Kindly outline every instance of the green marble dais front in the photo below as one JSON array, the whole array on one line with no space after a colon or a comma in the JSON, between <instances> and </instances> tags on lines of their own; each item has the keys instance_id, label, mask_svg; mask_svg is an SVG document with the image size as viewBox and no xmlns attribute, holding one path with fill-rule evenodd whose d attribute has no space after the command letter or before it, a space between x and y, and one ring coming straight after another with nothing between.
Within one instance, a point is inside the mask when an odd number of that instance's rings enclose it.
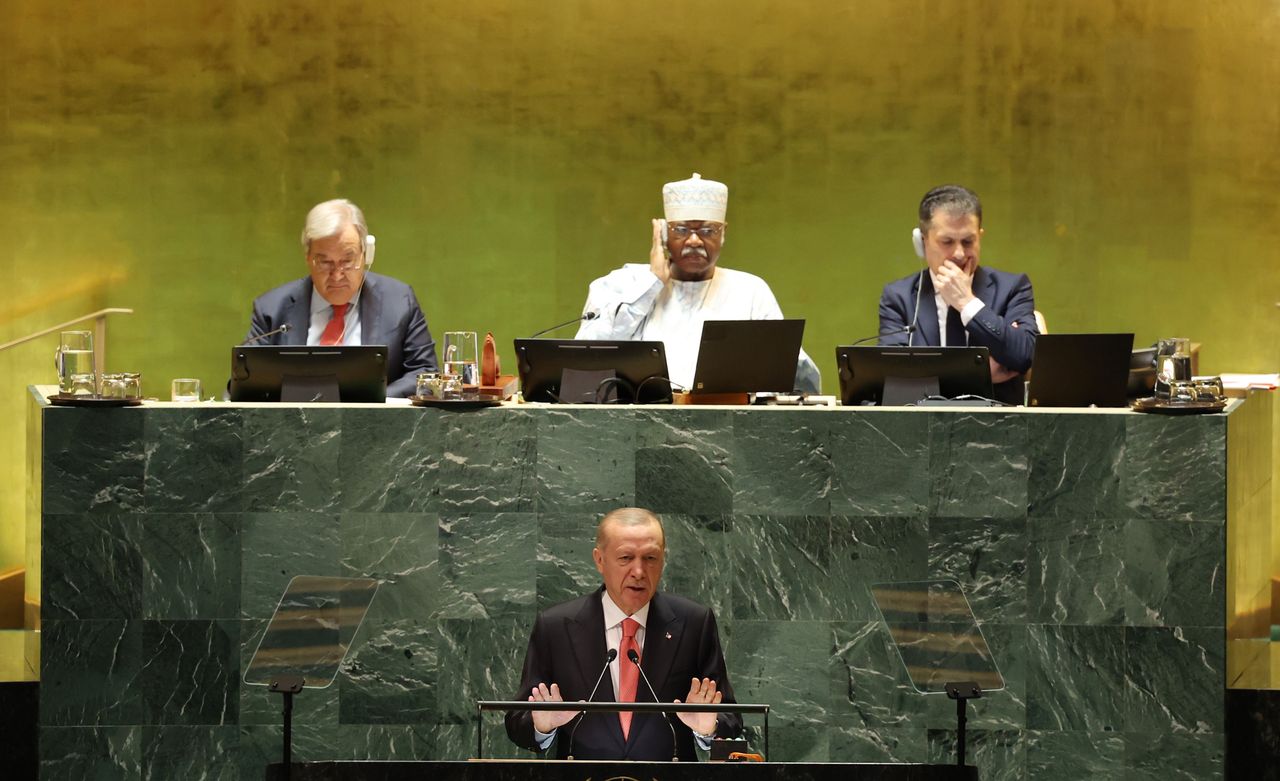
<instances>
[{"instance_id":1,"label":"green marble dais front","mask_svg":"<svg viewBox=\"0 0 1280 781\"><path fill-rule=\"evenodd\" d=\"M287 581L297 574L377 577L383 584L336 683L298 698L296 757L462 759L474 752L474 700L511 697L530 623L537 610L596 586L590 555L595 521L607 508L635 502L663 512L670 542L665 586L716 608L738 698L771 703L773 760L946 761L954 741L954 703L913 692L866 591L873 582L948 576L965 587L1008 685L971 706L971 755L989 779L1126 777L1149 777L1164 761L1199 779L1222 774L1223 566L1225 559L1225 417L1177 419L1101 414L682 409L496 409L461 415L409 408L218 408L44 411L42 755L46 777L167 778L203 766L212 778L249 778L279 750L279 703L239 678ZM486 722L486 753L515 756L496 719Z\"/></svg>"}]
</instances>

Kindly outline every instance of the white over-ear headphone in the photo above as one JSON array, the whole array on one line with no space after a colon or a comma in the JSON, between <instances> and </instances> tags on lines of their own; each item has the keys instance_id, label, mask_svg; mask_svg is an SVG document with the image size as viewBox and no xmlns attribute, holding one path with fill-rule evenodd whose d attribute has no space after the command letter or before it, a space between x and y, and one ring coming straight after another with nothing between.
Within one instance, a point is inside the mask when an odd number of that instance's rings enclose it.
<instances>
[{"instance_id":1,"label":"white over-ear headphone","mask_svg":"<svg viewBox=\"0 0 1280 781\"><path fill-rule=\"evenodd\" d=\"M371 266L373 263L376 249L376 238L371 234L366 236L365 240L366 252L366 267Z\"/></svg>"},{"instance_id":2,"label":"white over-ear headphone","mask_svg":"<svg viewBox=\"0 0 1280 781\"><path fill-rule=\"evenodd\" d=\"M912 229L912 244L916 255L920 258L925 258L925 250L923 236L921 230L917 227Z\"/></svg>"}]
</instances>

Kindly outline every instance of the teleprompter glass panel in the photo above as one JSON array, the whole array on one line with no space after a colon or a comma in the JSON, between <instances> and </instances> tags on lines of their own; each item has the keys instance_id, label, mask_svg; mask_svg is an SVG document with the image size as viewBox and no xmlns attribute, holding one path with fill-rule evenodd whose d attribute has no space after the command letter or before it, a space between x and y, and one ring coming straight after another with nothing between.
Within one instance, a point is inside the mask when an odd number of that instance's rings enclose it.
<instances>
[{"instance_id":1,"label":"teleprompter glass panel","mask_svg":"<svg viewBox=\"0 0 1280 781\"><path fill-rule=\"evenodd\" d=\"M952 579L874 584L871 588L872 594L914 688L924 694L944 694L946 683L975 682L985 691L1004 689L1004 681L960 584Z\"/></svg>"},{"instance_id":2,"label":"teleprompter glass panel","mask_svg":"<svg viewBox=\"0 0 1280 781\"><path fill-rule=\"evenodd\" d=\"M301 675L307 688L325 688L332 683L377 591L378 582L372 579L305 576L296 576L290 581L244 676L245 683L265 686L281 676Z\"/></svg>"}]
</instances>

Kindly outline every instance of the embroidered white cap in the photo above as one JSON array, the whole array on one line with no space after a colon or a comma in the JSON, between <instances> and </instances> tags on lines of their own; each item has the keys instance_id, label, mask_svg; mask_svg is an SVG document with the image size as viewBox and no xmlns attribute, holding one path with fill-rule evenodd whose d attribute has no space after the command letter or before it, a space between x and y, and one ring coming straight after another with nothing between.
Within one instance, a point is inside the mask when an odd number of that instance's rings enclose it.
<instances>
[{"instance_id":1,"label":"embroidered white cap","mask_svg":"<svg viewBox=\"0 0 1280 781\"><path fill-rule=\"evenodd\" d=\"M725 222L727 207L728 189L726 185L720 182L703 179L700 174L695 172L690 179L667 183L663 187L664 218L669 221L706 221Z\"/></svg>"}]
</instances>

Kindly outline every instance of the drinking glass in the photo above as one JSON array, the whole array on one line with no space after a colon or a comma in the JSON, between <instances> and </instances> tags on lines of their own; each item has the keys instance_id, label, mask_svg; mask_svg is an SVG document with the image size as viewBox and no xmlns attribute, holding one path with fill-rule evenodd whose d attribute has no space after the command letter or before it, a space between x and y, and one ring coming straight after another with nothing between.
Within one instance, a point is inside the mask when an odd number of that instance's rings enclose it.
<instances>
[{"instance_id":1,"label":"drinking glass","mask_svg":"<svg viewBox=\"0 0 1280 781\"><path fill-rule=\"evenodd\" d=\"M1221 377L1217 376L1199 378L1194 381L1197 393L1198 400L1205 401L1215 401L1225 398L1225 393Z\"/></svg>"},{"instance_id":2,"label":"drinking glass","mask_svg":"<svg viewBox=\"0 0 1280 781\"><path fill-rule=\"evenodd\" d=\"M171 387L171 400L175 402L200 402L202 395L201 380L193 378L180 378L172 380Z\"/></svg>"},{"instance_id":3,"label":"drinking glass","mask_svg":"<svg viewBox=\"0 0 1280 781\"><path fill-rule=\"evenodd\" d=\"M141 398L141 373L125 372L119 373L104 374L102 385L102 397L107 398L132 399Z\"/></svg>"},{"instance_id":4,"label":"drinking glass","mask_svg":"<svg viewBox=\"0 0 1280 781\"><path fill-rule=\"evenodd\" d=\"M1195 382L1190 380L1180 380L1174 379L1169 384L1169 401L1178 402L1192 402L1199 400L1199 392Z\"/></svg>"},{"instance_id":5,"label":"drinking glass","mask_svg":"<svg viewBox=\"0 0 1280 781\"><path fill-rule=\"evenodd\" d=\"M1170 338L1158 340L1155 360L1156 375L1154 393L1157 398L1166 399L1171 398L1171 384L1176 381L1181 382L1190 382L1192 378L1191 369L1190 338Z\"/></svg>"},{"instance_id":6,"label":"drinking glass","mask_svg":"<svg viewBox=\"0 0 1280 781\"><path fill-rule=\"evenodd\" d=\"M59 389L62 394L75 395L92 395L97 392L92 331L65 331L60 333L60 343L55 355L55 364L59 377Z\"/></svg>"},{"instance_id":7,"label":"drinking glass","mask_svg":"<svg viewBox=\"0 0 1280 781\"><path fill-rule=\"evenodd\" d=\"M465 388L473 389L479 385L478 360L478 342L476 332L468 331L445 332L443 339L443 376L457 378Z\"/></svg>"}]
</instances>

